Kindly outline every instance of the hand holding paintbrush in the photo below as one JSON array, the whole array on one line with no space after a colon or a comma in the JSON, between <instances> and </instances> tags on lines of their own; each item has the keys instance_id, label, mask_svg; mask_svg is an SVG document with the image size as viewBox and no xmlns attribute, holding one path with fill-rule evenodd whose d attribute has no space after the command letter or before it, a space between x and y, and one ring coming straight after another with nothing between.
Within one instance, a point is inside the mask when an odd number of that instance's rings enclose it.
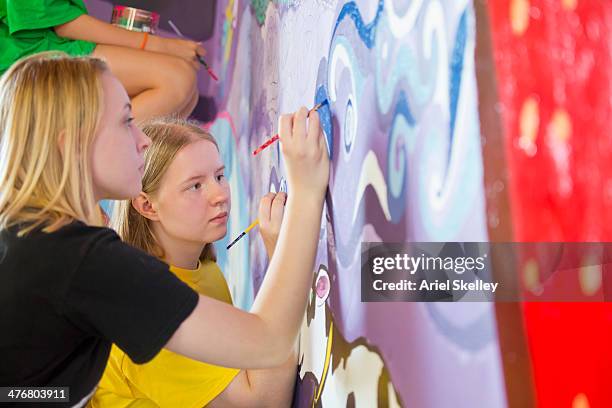
<instances>
[{"instance_id":1,"label":"hand holding paintbrush","mask_svg":"<svg viewBox=\"0 0 612 408\"><path fill-rule=\"evenodd\" d=\"M202 64L210 76L216 81L218 81L218 77L206 62L203 56L196 52L196 57L200 64ZM175 24L170 20L168 20L168 23L173 30L176 34L177 35L182 38L186 38L185 37Z\"/></svg>"},{"instance_id":2,"label":"hand holding paintbrush","mask_svg":"<svg viewBox=\"0 0 612 408\"><path fill-rule=\"evenodd\" d=\"M283 216L284 208L286 201L288 195L282 191L278 193L271 192L267 194L261 199L259 209L259 217L226 247L230 248L256 226L260 226L260 232L269 258L271 258L273 252L277 241Z\"/></svg>"}]
</instances>

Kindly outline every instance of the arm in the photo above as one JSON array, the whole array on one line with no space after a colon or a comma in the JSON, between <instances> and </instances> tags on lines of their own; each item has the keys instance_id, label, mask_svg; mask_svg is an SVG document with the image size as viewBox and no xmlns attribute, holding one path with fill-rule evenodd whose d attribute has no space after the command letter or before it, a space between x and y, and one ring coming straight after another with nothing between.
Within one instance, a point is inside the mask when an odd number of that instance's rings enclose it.
<instances>
[{"instance_id":1,"label":"arm","mask_svg":"<svg viewBox=\"0 0 612 408\"><path fill-rule=\"evenodd\" d=\"M102 21L88 15L84 14L70 21L54 27L55 33L59 36L71 39L89 41L100 44L119 46L139 49L144 40L144 33L127 30ZM149 35L147 40L145 50L173 55L191 60L197 55L205 55L205 51L200 44L193 41L178 39L165 38L153 35Z\"/></svg>"},{"instance_id":2,"label":"arm","mask_svg":"<svg viewBox=\"0 0 612 408\"><path fill-rule=\"evenodd\" d=\"M295 347L293 352L289 359L281 366L269 369L251 370L242 370L233 380L222 393L207 405L208 408L216 408L235 407L240 408L263 407L287 407L291 405L297 370L297 351ZM270 192L263 197L260 202L258 218L260 222L259 231L265 246L269 259L271 259L277 242L281 227L286 199L286 192L274 193Z\"/></svg>"},{"instance_id":3,"label":"arm","mask_svg":"<svg viewBox=\"0 0 612 408\"><path fill-rule=\"evenodd\" d=\"M316 113L310 115L308 132L306 132L306 109L302 108L295 116L283 115L280 121L280 135L287 173L292 190L285 209L286 214L282 224L277 246L260 290L250 313L244 312L224 303L202 296L193 312L180 326L166 345L168 349L195 359L219 365L243 368L262 368L280 365L288 359L294 345L302 320L311 283L319 234L324 197L329 175L329 160Z\"/></svg>"},{"instance_id":4,"label":"arm","mask_svg":"<svg viewBox=\"0 0 612 408\"><path fill-rule=\"evenodd\" d=\"M220 408L231 407L235 408L280 407L289 407L292 401L296 375L297 371L297 351L295 348L294 351L289 359L281 366L269 369L251 370L244 370L239 373L223 392L207 405L207 408Z\"/></svg>"},{"instance_id":5,"label":"arm","mask_svg":"<svg viewBox=\"0 0 612 408\"><path fill-rule=\"evenodd\" d=\"M139 48L143 40L143 33L127 30L99 20L86 14L83 14L75 19L63 24L54 27L55 32L59 36L71 39L90 41L99 44L115 45L132 48Z\"/></svg>"},{"instance_id":6,"label":"arm","mask_svg":"<svg viewBox=\"0 0 612 408\"><path fill-rule=\"evenodd\" d=\"M278 245L257 298L250 314L225 303L201 295L194 311L183 323L175 333L166 346L170 350L198 360L220 365L241 368L261 368L279 365L288 359L291 347L296 338L306 305L308 291L311 286L315 255L318 239L322 205L322 199L299 195L296 191L288 200L286 219L281 229Z\"/></svg>"}]
</instances>

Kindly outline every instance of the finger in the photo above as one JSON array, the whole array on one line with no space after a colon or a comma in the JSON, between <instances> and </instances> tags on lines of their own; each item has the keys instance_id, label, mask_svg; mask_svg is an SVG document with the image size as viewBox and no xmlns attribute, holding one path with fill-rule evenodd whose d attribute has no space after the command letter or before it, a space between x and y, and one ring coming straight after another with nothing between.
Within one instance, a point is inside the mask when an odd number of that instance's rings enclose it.
<instances>
[{"instance_id":1,"label":"finger","mask_svg":"<svg viewBox=\"0 0 612 408\"><path fill-rule=\"evenodd\" d=\"M271 211L271 220L278 220L282 219L283 214L287 196L285 192L277 193L272 202Z\"/></svg>"},{"instance_id":2,"label":"finger","mask_svg":"<svg viewBox=\"0 0 612 408\"><path fill-rule=\"evenodd\" d=\"M316 141L320 134L321 129L320 124L320 119L319 115L317 111L313 111L310 115L309 117L308 124L308 137L311 138Z\"/></svg>"},{"instance_id":3,"label":"finger","mask_svg":"<svg viewBox=\"0 0 612 408\"><path fill-rule=\"evenodd\" d=\"M272 202L276 194L270 192L263 197L260 202L259 211L259 217L260 221L265 223L269 221L271 217L271 210Z\"/></svg>"},{"instance_id":4,"label":"finger","mask_svg":"<svg viewBox=\"0 0 612 408\"><path fill-rule=\"evenodd\" d=\"M327 140L324 133L322 129L320 129L318 138L318 142L319 148L324 154L328 156L329 154L327 146Z\"/></svg>"},{"instance_id":5,"label":"finger","mask_svg":"<svg viewBox=\"0 0 612 408\"><path fill-rule=\"evenodd\" d=\"M206 54L206 50L202 45L201 43L197 43L197 47L196 50L197 54L201 56L205 56Z\"/></svg>"},{"instance_id":6,"label":"finger","mask_svg":"<svg viewBox=\"0 0 612 408\"><path fill-rule=\"evenodd\" d=\"M274 210L274 205L284 207L286 202L287 202L287 195L284 191L280 191L282 192L276 193L276 195L272 201L272 207Z\"/></svg>"},{"instance_id":7,"label":"finger","mask_svg":"<svg viewBox=\"0 0 612 408\"><path fill-rule=\"evenodd\" d=\"M199 71L201 67L199 61L197 59L193 58L189 60L190 64L193 68L195 71Z\"/></svg>"},{"instance_id":8,"label":"finger","mask_svg":"<svg viewBox=\"0 0 612 408\"><path fill-rule=\"evenodd\" d=\"M279 117L279 136L281 140L288 139L292 137L292 132L294 116L293 114L284 114Z\"/></svg>"},{"instance_id":9,"label":"finger","mask_svg":"<svg viewBox=\"0 0 612 408\"><path fill-rule=\"evenodd\" d=\"M285 204L287 199L287 192L285 191L279 191L276 195L275 200L278 200L283 202L283 204Z\"/></svg>"},{"instance_id":10,"label":"finger","mask_svg":"<svg viewBox=\"0 0 612 408\"><path fill-rule=\"evenodd\" d=\"M305 136L306 126L306 118L308 114L308 108L302 107L296 112L293 124L293 131L294 135L301 135Z\"/></svg>"}]
</instances>

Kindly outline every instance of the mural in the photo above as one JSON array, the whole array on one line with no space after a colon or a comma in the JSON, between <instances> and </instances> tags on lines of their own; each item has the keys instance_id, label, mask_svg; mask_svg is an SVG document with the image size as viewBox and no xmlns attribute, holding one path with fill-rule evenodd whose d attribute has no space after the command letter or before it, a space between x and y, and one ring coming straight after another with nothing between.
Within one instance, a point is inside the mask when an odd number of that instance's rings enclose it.
<instances>
[{"instance_id":1,"label":"mural","mask_svg":"<svg viewBox=\"0 0 612 408\"><path fill-rule=\"evenodd\" d=\"M234 203L242 203L230 218L230 237L237 235L255 216L259 199L266 191L284 189L283 163L277 144L253 158L251 152L275 132L278 114L327 100L320 113L333 165L312 290L301 336L300 367L294 405L299 407L374 406L506 406L506 402L493 307L489 304L367 304L360 301L360 241L436 241L487 240L487 232L474 60L475 36L474 10L468 1L396 1L304 2L296 1L244 2L233 0L220 7L215 38L207 46L217 52L212 62L224 79L220 87L208 82L204 92L216 95L218 110L224 113L209 125L212 133L232 150L223 154L229 169ZM227 253L219 246L220 260L232 287L233 294L248 300L238 302L246 308L260 283L267 263L261 242L252 238L236 245Z\"/></svg>"}]
</instances>

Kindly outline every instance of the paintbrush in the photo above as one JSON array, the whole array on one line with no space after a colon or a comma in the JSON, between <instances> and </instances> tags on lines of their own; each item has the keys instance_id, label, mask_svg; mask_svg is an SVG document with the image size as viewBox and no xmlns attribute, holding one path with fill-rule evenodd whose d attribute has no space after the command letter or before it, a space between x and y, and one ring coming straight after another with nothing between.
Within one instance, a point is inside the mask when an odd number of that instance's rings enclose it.
<instances>
[{"instance_id":1,"label":"paintbrush","mask_svg":"<svg viewBox=\"0 0 612 408\"><path fill-rule=\"evenodd\" d=\"M229 249L243 237L252 229L257 225L258 225L259 221L257 218L252 224L248 227L235 239L225 248L228 249Z\"/></svg>"},{"instance_id":2,"label":"paintbrush","mask_svg":"<svg viewBox=\"0 0 612 408\"><path fill-rule=\"evenodd\" d=\"M280 135L276 134L256 149L253 152L254 157L256 155L276 141L279 140L279 136ZM310 110L309 111L307 117L308 117L311 112L316 111L327 101L325 100L317 104Z\"/></svg>"},{"instance_id":3,"label":"paintbrush","mask_svg":"<svg viewBox=\"0 0 612 408\"><path fill-rule=\"evenodd\" d=\"M208 73L214 80L218 81L218 77L206 62L202 56L196 53L198 61L202 64ZM170 20L168 20L169 25L170 25L173 30L179 37L184 38L186 38L185 37L175 24Z\"/></svg>"}]
</instances>

